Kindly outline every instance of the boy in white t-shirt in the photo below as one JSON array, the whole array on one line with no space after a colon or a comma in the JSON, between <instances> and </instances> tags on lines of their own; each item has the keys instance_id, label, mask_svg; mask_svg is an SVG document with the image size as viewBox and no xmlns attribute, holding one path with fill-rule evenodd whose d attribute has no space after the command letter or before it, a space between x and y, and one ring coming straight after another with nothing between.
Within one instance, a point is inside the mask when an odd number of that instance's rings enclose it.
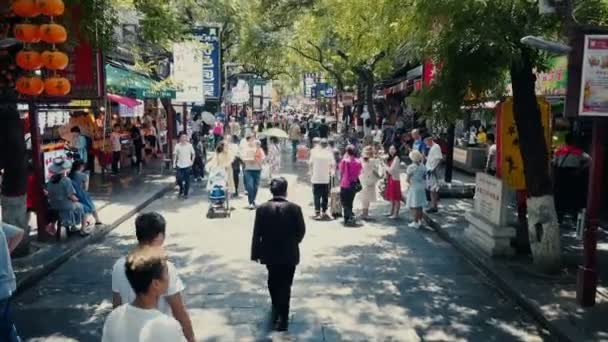
<instances>
[{"instance_id":1,"label":"boy in white t-shirt","mask_svg":"<svg viewBox=\"0 0 608 342\"><path fill-rule=\"evenodd\" d=\"M159 311L175 318L181 326L184 334L189 342L193 342L195 339L190 318L182 299L181 294L185 287L181 280L175 267L171 262L167 261L166 263L168 275L168 285L160 297L158 301L157 307ZM166 227L166 222L163 216L155 212L140 214L135 221L138 244L137 248L148 247L161 247L164 243ZM132 303L136 298L137 294L127 276L126 268L127 258L123 257L118 259L113 268L112 277L113 307L116 308L125 303Z\"/></svg>"},{"instance_id":2,"label":"boy in white t-shirt","mask_svg":"<svg viewBox=\"0 0 608 342\"><path fill-rule=\"evenodd\" d=\"M159 299L167 291L169 284L169 276L166 255L160 247L148 246L139 246L126 258L125 267L126 276L136 295L133 301L115 308L107 318L103 329L102 342L121 342L125 341L136 342L162 342L166 341L177 342L185 342L186 340L179 324L173 317L164 314L157 309Z\"/></svg>"}]
</instances>

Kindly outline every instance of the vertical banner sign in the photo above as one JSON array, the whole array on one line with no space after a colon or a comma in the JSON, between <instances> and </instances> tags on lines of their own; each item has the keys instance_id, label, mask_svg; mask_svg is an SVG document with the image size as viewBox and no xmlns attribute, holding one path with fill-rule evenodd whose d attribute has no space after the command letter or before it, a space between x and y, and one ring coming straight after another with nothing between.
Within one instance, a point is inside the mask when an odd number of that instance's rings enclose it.
<instances>
[{"instance_id":1,"label":"vertical banner sign","mask_svg":"<svg viewBox=\"0 0 608 342\"><path fill-rule=\"evenodd\" d=\"M587 35L585 38L584 47L580 103L579 104L579 115L584 116L608 116L608 35Z\"/></svg>"},{"instance_id":2,"label":"vertical banner sign","mask_svg":"<svg viewBox=\"0 0 608 342\"><path fill-rule=\"evenodd\" d=\"M189 102L204 103L205 96L203 55L202 51L198 48L200 44L196 42L186 42L182 43L175 43L173 46L173 78L178 85L178 89L176 93L176 102Z\"/></svg>"},{"instance_id":3,"label":"vertical banner sign","mask_svg":"<svg viewBox=\"0 0 608 342\"><path fill-rule=\"evenodd\" d=\"M221 57L220 27L204 26L206 27L198 27L194 29L194 35L203 45L202 51L203 63L204 95L206 99L219 100L221 91L221 67L220 63Z\"/></svg>"},{"instance_id":4,"label":"vertical banner sign","mask_svg":"<svg viewBox=\"0 0 608 342\"><path fill-rule=\"evenodd\" d=\"M526 190L526 184L523 163L519 142L519 137L514 117L513 104L513 100L510 96L508 99L498 105L497 126L497 143L498 151L497 164L498 172L504 183L514 190ZM541 119L547 146L551 146L552 133L551 122L551 105L544 98L540 97L537 100L541 114Z\"/></svg>"},{"instance_id":5,"label":"vertical banner sign","mask_svg":"<svg viewBox=\"0 0 608 342\"><path fill-rule=\"evenodd\" d=\"M313 88L315 87L316 83L316 74L314 73L305 73L303 76L303 88L304 96L310 99L313 95Z\"/></svg>"}]
</instances>

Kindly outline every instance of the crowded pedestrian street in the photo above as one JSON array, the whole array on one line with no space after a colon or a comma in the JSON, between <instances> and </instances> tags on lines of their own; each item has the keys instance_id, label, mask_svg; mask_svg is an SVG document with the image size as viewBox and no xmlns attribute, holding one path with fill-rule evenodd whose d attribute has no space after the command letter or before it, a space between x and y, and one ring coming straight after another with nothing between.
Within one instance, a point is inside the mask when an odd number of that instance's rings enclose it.
<instances>
[{"instance_id":1,"label":"crowded pedestrian street","mask_svg":"<svg viewBox=\"0 0 608 342\"><path fill-rule=\"evenodd\" d=\"M281 341L428 342L608 342L608 42L608 0L170 0L0 0L0 342L277 342Z\"/></svg>"},{"instance_id":2,"label":"crowded pedestrian street","mask_svg":"<svg viewBox=\"0 0 608 342\"><path fill-rule=\"evenodd\" d=\"M296 271L292 293L290 336L297 341L538 341L551 340L548 335L533 319L505 297L453 248L429 229L406 228L409 219L390 220L382 217L389 205L379 202L371 208L371 215L379 218L358 227L344 227L341 221L314 221L313 198L305 164L292 165L287 161L281 172L289 182L288 198L303 207L307 232L301 247L302 260ZM271 341L273 337L267 328L270 304L266 288L266 271L263 266L250 261L251 238L255 211L250 211L243 196L231 202L234 209L230 218L205 218L208 201L202 184L194 184L189 200L178 199L172 191L143 210L160 212L167 220L166 248L185 285L183 297L191 316L197 341ZM99 341L103 324L112 307L112 264L136 244L133 218L119 226L102 241L86 248L42 281L18 296L13 303L16 320L26 341ZM260 188L260 204L270 198L268 186Z\"/></svg>"}]
</instances>

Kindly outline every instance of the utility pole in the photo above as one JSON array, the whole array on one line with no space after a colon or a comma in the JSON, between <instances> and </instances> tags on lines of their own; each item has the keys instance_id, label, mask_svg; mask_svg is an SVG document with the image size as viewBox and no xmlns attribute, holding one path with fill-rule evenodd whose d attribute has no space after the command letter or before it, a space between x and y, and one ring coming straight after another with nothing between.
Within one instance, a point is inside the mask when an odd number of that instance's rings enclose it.
<instances>
[{"instance_id":1,"label":"utility pole","mask_svg":"<svg viewBox=\"0 0 608 342\"><path fill-rule=\"evenodd\" d=\"M597 259L597 244L602 190L600 190L603 183L604 173L604 163L605 153L604 140L608 134L608 119L599 117L594 117L593 122L591 156L592 160L589 180L585 228L583 234L583 263L579 268L577 276L576 298L579 305L586 307L595 306L598 280ZM580 99L580 90L582 86L582 71L585 35L589 34L608 33L608 28L597 28L583 29L577 24L573 16L574 6L573 0L542 0L541 5L549 4L558 14L564 18L564 28L569 38L571 49L569 56L568 69L569 76L566 106L566 116L577 117L579 114L578 106Z\"/></svg>"}]
</instances>

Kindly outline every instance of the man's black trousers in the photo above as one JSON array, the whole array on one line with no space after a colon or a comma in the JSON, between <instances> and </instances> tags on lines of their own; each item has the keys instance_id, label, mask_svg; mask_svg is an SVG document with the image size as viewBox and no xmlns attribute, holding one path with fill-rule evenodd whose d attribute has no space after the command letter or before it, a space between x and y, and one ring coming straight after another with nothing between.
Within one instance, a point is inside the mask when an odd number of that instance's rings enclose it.
<instances>
[{"instance_id":1,"label":"man's black trousers","mask_svg":"<svg viewBox=\"0 0 608 342\"><path fill-rule=\"evenodd\" d=\"M286 324L288 321L291 292L291 288L293 281L296 265L266 265L268 272L268 287L271 298L273 310L281 321Z\"/></svg>"},{"instance_id":2,"label":"man's black trousers","mask_svg":"<svg viewBox=\"0 0 608 342\"><path fill-rule=\"evenodd\" d=\"M317 215L321 212L325 213L328 208L329 188L329 184L313 184L313 192L315 212Z\"/></svg>"}]
</instances>

